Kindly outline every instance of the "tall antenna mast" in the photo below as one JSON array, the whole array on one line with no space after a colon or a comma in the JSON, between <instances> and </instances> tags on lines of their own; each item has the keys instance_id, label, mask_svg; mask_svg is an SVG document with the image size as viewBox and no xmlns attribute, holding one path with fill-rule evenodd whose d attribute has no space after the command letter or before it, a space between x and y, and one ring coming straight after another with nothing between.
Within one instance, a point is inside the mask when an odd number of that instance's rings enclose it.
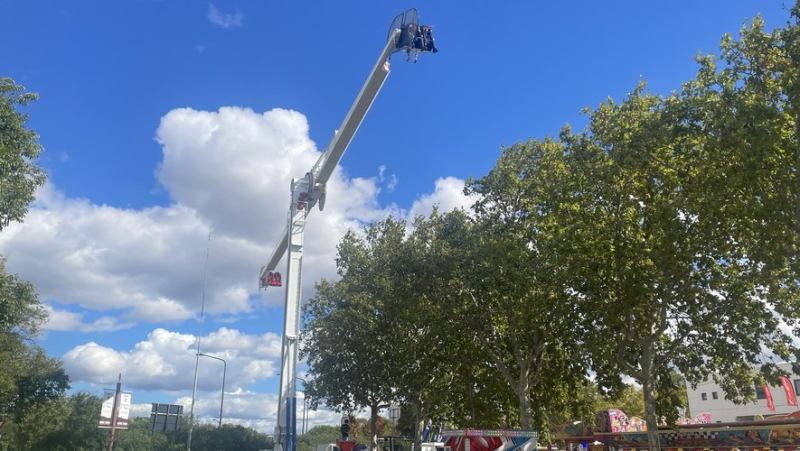
<instances>
[{"instance_id":1,"label":"tall antenna mast","mask_svg":"<svg viewBox=\"0 0 800 451\"><path fill-rule=\"evenodd\" d=\"M193 409L194 409L198 375L200 351L204 313L204 307L206 291L207 274L212 230L209 230L207 245L204 274L202 295L201 306L201 310L199 320L199 330L197 340L196 358L192 394L190 410L189 429L187 443L187 451L191 451L192 435L194 422Z\"/></svg>"}]
</instances>

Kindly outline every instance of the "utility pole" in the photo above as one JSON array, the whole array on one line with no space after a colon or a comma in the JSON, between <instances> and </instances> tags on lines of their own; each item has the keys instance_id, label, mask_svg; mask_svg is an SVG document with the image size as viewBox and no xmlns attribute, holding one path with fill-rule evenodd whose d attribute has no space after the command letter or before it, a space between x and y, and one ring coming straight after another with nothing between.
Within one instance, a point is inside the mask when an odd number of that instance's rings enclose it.
<instances>
[{"instance_id":1,"label":"utility pole","mask_svg":"<svg viewBox=\"0 0 800 451\"><path fill-rule=\"evenodd\" d=\"M112 411L111 425L109 451L113 451L115 437L115 433L118 415L119 406L120 402L121 386L121 373L119 373L118 380L116 387L114 401Z\"/></svg>"}]
</instances>

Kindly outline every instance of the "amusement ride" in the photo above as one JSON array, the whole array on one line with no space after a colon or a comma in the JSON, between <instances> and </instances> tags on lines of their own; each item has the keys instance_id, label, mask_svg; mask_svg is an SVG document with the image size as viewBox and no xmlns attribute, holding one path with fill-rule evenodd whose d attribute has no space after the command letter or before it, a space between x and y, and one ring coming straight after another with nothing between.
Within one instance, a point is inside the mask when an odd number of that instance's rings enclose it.
<instances>
[{"instance_id":1,"label":"amusement ride","mask_svg":"<svg viewBox=\"0 0 800 451\"><path fill-rule=\"evenodd\" d=\"M288 254L285 282L285 312L282 342L278 412L275 433L275 451L297 451L296 410L297 391L296 384L296 371L299 347L299 328L301 297L301 282L304 232L308 214L314 206L319 206L320 211L324 210L326 195L326 185L333 171L337 166L389 74L389 59L393 53L404 51L409 61L413 52L415 64L420 53L437 52L432 33L432 26L420 25L417 9L410 9L394 18L385 45L377 61L340 127L313 167L301 178L292 180L290 188L291 194L287 225L267 264L261 268L258 289L283 286L284 279L280 273L274 271L284 254Z\"/></svg>"}]
</instances>

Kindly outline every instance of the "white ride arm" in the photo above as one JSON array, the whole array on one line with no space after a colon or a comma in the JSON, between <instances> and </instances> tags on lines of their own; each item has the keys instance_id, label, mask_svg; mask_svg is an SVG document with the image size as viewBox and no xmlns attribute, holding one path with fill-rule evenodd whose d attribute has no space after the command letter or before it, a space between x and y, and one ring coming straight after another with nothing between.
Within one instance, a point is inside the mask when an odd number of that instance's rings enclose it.
<instances>
[{"instance_id":1,"label":"white ride arm","mask_svg":"<svg viewBox=\"0 0 800 451\"><path fill-rule=\"evenodd\" d=\"M389 74L388 59L392 52L401 30L396 30L391 36L351 108L340 127L323 153L310 172L314 177L314 185L309 200L309 211L325 194L325 185L333 171L340 161ZM285 228L266 266L261 269L260 279L264 279L269 272L274 270L286 252L287 248L288 230Z\"/></svg>"}]
</instances>

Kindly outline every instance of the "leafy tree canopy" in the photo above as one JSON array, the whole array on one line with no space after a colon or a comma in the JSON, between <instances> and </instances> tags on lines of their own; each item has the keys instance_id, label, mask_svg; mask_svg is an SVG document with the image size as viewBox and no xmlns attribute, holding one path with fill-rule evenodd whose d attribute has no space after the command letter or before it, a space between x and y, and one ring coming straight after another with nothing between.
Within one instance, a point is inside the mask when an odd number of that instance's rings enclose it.
<instances>
[{"instance_id":1,"label":"leafy tree canopy","mask_svg":"<svg viewBox=\"0 0 800 451\"><path fill-rule=\"evenodd\" d=\"M43 149L35 131L24 128L29 116L18 110L39 98L37 94L24 91L23 87L9 78L0 78L0 232L12 221L21 221L28 210L28 206L34 199L35 190L46 182L46 175L43 169L34 162Z\"/></svg>"},{"instance_id":2,"label":"leafy tree canopy","mask_svg":"<svg viewBox=\"0 0 800 451\"><path fill-rule=\"evenodd\" d=\"M69 386L69 379L63 369L60 360L48 357L42 348L32 343L32 339L37 335L46 318L46 313L35 292L33 285L20 279L17 275L8 274L5 270L4 262L0 256L0 418L18 418L30 406L56 399L62 395Z\"/></svg>"}]
</instances>

